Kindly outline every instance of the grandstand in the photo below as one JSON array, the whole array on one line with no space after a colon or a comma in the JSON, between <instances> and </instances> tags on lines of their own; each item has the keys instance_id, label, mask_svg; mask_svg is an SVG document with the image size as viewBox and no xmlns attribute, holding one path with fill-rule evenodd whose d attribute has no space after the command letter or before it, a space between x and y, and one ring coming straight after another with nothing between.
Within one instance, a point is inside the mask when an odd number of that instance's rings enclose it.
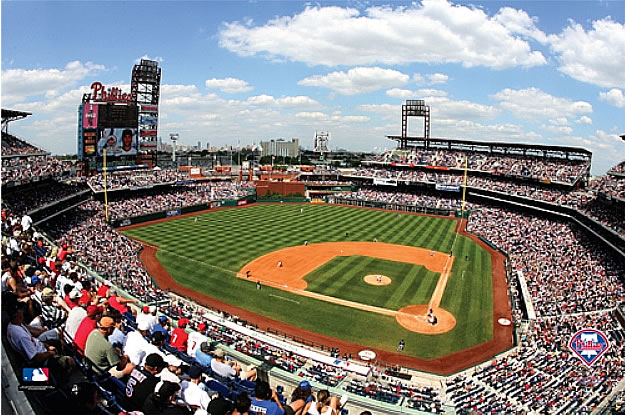
<instances>
[{"instance_id":1,"label":"grandstand","mask_svg":"<svg viewBox=\"0 0 625 415\"><path fill-rule=\"evenodd\" d=\"M143 306L153 306L172 323L188 318L187 333L202 331L213 348L225 351L247 368L256 367L261 377L269 381L287 405L291 391L305 378L315 390L327 388L332 394L350 396L342 414L357 414L366 409L376 414L423 413L607 413L616 401L623 400L623 356L625 344L624 282L625 270L625 161L613 166L605 177L590 178L591 153L583 149L432 139L430 145L390 151L349 170L310 169L294 172L293 179L304 182L309 196L335 204L449 216L469 212L466 229L506 255L516 346L509 351L448 377L425 373L387 361L369 361L341 350L336 343L319 343L298 335L260 330L254 318L245 319L219 308L202 306L192 298L159 288L142 261L142 245L118 232L115 227L229 206L255 203L255 183L204 177L196 180L183 171L142 169L117 172L107 178L110 223L104 219L104 174L81 177L81 170L8 133L8 123L31 114L2 110L3 127L2 140L3 325L2 348L4 394L23 413L66 413L68 402L79 405L71 386L86 381L94 383L104 400L99 403L102 413L118 413L124 409L124 384L107 374L97 374L70 341L58 349L78 365L70 378L51 389L19 391L23 370L28 364L7 338L8 315L16 297L34 308L27 309L36 316L44 285L66 296L58 282L76 272L78 281L90 281L97 290L110 283L122 297L134 300L122 326L128 334L136 330ZM596 365L587 368L566 346L571 334L589 326L600 330L610 338L611 347ZM203 384L230 399L244 392L253 393L253 383L224 378L208 367L203 367ZM183 360L183 377L197 364L194 354L167 346L161 351ZM467 205L463 208L461 192L465 156L468 160ZM44 318L45 327L54 322Z\"/></svg>"}]
</instances>

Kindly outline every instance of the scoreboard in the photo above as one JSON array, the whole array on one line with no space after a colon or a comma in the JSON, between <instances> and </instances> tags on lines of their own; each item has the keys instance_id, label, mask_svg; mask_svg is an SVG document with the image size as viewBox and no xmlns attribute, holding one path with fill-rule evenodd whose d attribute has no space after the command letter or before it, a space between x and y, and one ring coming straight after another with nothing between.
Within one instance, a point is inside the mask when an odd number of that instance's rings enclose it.
<instances>
[{"instance_id":1,"label":"scoreboard","mask_svg":"<svg viewBox=\"0 0 625 415\"><path fill-rule=\"evenodd\" d=\"M125 104L121 105L115 104L98 104L98 128L120 128L122 127L137 128L138 124L138 109L136 104Z\"/></svg>"}]
</instances>

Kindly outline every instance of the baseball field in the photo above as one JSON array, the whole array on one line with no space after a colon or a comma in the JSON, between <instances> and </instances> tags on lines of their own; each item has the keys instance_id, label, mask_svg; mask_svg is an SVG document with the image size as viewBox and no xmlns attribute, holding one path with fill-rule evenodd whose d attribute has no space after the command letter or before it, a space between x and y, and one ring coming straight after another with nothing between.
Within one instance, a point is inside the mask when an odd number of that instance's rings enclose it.
<instances>
[{"instance_id":1,"label":"baseball field","mask_svg":"<svg viewBox=\"0 0 625 415\"><path fill-rule=\"evenodd\" d=\"M156 258L175 282L198 293L304 330L377 350L395 352L400 339L405 339L404 355L422 359L434 359L485 343L493 338L493 284L491 254L470 238L455 232L458 220L376 210L324 205L267 204L207 211L201 214L122 230L126 235L158 248ZM439 320L435 326L429 323L426 313L431 308Z\"/></svg>"}]
</instances>

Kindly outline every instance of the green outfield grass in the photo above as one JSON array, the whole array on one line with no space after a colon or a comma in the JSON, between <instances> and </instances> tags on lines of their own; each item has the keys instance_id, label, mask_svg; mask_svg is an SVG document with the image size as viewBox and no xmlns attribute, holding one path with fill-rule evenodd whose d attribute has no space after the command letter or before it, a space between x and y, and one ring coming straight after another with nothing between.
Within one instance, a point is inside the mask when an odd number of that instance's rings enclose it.
<instances>
[{"instance_id":1,"label":"green outfield grass","mask_svg":"<svg viewBox=\"0 0 625 415\"><path fill-rule=\"evenodd\" d=\"M470 239L458 235L454 248L455 261L441 305L456 316L457 324L453 330L442 335L430 336L413 333L399 326L394 318L332 304L270 287L257 292L254 281L235 278L235 274L247 263L260 256L285 247L300 245L306 240L310 243L341 241L372 241L374 237L383 242L449 252L455 239L455 221L443 218L420 216L365 209L322 205L288 205L273 204L210 211L198 216L198 222L189 217L129 230L123 233L159 247L157 258L177 282L217 299L302 328L367 346L393 351L402 337L406 342L404 353L427 359L438 357L487 341L492 337L492 279L490 255ZM439 275L419 266L365 257L337 257L306 276L310 290L359 302L394 309L411 304L427 303ZM370 273L381 273L398 282L385 287L372 287L356 280ZM346 271L338 283L336 274L325 281L318 275L326 266L330 269L342 268ZM334 287L324 286L332 279Z\"/></svg>"}]
</instances>

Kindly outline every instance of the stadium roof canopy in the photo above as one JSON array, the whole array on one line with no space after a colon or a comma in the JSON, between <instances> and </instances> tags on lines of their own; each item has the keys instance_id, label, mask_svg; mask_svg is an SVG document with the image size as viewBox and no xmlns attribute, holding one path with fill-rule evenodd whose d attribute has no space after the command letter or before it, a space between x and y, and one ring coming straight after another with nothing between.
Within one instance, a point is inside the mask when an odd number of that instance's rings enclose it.
<instances>
[{"instance_id":1,"label":"stadium roof canopy","mask_svg":"<svg viewBox=\"0 0 625 415\"><path fill-rule=\"evenodd\" d=\"M388 135L387 138L398 142L400 148L405 149L414 148L440 149L462 151L474 151L513 155L515 154L532 155L545 157L560 156L591 159L593 153L586 149L579 147L516 143L450 139L438 138L430 138L426 140L422 137L405 137L392 135Z\"/></svg>"},{"instance_id":2,"label":"stadium roof canopy","mask_svg":"<svg viewBox=\"0 0 625 415\"><path fill-rule=\"evenodd\" d=\"M30 115L32 115L32 113L28 112L12 110L5 109L1 109L2 126L4 127L7 124L12 121L13 121L25 118Z\"/></svg>"}]
</instances>

